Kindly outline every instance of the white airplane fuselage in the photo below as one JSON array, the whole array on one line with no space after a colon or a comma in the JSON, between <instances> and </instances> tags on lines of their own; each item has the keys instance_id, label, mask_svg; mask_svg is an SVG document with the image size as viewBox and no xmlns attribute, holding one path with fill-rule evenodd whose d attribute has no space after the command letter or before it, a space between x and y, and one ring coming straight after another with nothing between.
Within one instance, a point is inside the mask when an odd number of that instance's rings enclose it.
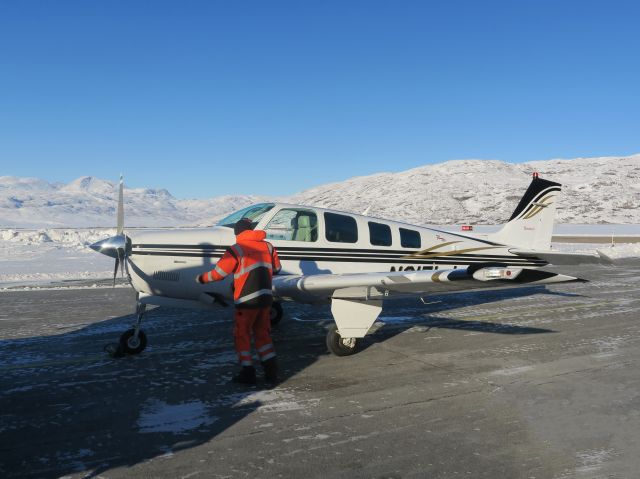
<instances>
[{"instance_id":1,"label":"white airplane fuselage","mask_svg":"<svg viewBox=\"0 0 640 479\"><path fill-rule=\"evenodd\" d=\"M438 270L464 268L476 264L493 264L531 268L545 266L546 262L538 258L518 256L509 252L509 246L470 236L366 216L339 212L321 208L276 203L258 222L255 229L264 229L281 210L307 211L317 219L313 241L279 239L269 228L267 240L273 244L278 252L282 265L281 275L345 274L399 271ZM128 261L132 284L136 291L147 297L161 297L203 302L203 293L214 293L227 298L231 298L231 280L202 285L195 281L196 275L212 269L228 247L236 242L232 227L214 226L209 228L165 230L142 232L130 236L132 246ZM357 227L357 238L348 238L353 242L330 241L325 223L325 213L353 218ZM387 233L386 245L373 244L370 222ZM402 235L409 236L413 247L402 246L405 239ZM284 297L275 299L288 300Z\"/></svg>"}]
</instances>

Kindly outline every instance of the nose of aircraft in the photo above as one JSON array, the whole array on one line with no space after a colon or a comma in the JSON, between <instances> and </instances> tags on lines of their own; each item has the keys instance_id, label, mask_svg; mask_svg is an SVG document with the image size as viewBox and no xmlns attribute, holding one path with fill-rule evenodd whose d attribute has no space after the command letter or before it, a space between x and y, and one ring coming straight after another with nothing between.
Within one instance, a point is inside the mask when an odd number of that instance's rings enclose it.
<instances>
[{"instance_id":1,"label":"nose of aircraft","mask_svg":"<svg viewBox=\"0 0 640 479\"><path fill-rule=\"evenodd\" d=\"M90 248L97 252L101 253L114 258L119 258L118 251L127 251L127 238L123 235L117 235L99 241L90 245Z\"/></svg>"}]
</instances>

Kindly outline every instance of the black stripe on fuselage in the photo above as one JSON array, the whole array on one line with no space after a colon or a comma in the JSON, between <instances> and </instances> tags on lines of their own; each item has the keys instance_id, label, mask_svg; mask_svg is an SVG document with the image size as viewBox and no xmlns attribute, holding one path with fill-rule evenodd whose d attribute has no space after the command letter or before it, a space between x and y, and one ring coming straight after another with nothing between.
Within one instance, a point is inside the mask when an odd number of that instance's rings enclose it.
<instances>
[{"instance_id":1,"label":"black stripe on fuselage","mask_svg":"<svg viewBox=\"0 0 640 479\"><path fill-rule=\"evenodd\" d=\"M499 263L514 266L543 266L547 264L544 260L528 260L516 257L472 258L458 258L451 256L437 257L425 259L366 257L332 256L314 256L310 255L302 256L279 255L281 261L300 261L333 262L374 263L384 263L426 265L434 264L439 265L445 264L456 265L462 265L492 263ZM158 251L141 252L133 251L132 255L141 255L171 257L220 258L223 254L209 253L204 253L164 252Z\"/></svg>"},{"instance_id":2,"label":"black stripe on fuselage","mask_svg":"<svg viewBox=\"0 0 640 479\"><path fill-rule=\"evenodd\" d=\"M519 256L482 254L482 255L464 253L440 256L421 257L417 256L411 257L421 250L342 248L282 246L276 248L279 254L280 259L284 261L325 261L364 263L398 263L422 265L435 264L440 265L444 264L459 265L486 263L500 263L515 266L545 266L547 262L533 256ZM190 245L180 244L135 244L131 254L141 255L187 257L220 258L229 246L209 244Z\"/></svg>"},{"instance_id":3,"label":"black stripe on fuselage","mask_svg":"<svg viewBox=\"0 0 640 479\"><path fill-rule=\"evenodd\" d=\"M506 261L520 263L527 263L534 262L547 263L534 256L520 256L460 253L451 255L420 257L422 256L411 256L417 252L413 250L377 250L334 248L303 248L299 247L291 248L283 247L277 249L281 258L292 259L304 259L310 257L326 259L341 258L368 259L387 259L426 262L448 258L452 260L489 261ZM141 246L133 249L133 254L150 255L178 255L195 257L199 256L214 257L222 256L227 247L212 247L203 249L198 246L188 245L151 245L144 245L144 250ZM200 251L194 251L197 247Z\"/></svg>"},{"instance_id":4,"label":"black stripe on fuselage","mask_svg":"<svg viewBox=\"0 0 640 479\"><path fill-rule=\"evenodd\" d=\"M311 252L343 253L390 254L408 255L418 253L422 249L383 249L361 248L339 248L321 247L305 246L301 247L287 246L275 246L276 250L280 253ZM167 244L135 244L131 247L135 249L150 249L173 250L181 250L179 249L191 250L216 251L214 250L226 251L229 245L209 245L205 244L193 245ZM507 246L494 244L502 248Z\"/></svg>"}]
</instances>

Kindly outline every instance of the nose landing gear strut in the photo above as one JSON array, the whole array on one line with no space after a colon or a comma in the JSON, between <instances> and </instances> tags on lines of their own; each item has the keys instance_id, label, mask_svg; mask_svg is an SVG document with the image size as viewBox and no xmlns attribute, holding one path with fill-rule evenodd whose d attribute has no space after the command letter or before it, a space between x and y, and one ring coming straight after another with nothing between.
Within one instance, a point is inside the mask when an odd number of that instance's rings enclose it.
<instances>
[{"instance_id":1,"label":"nose landing gear strut","mask_svg":"<svg viewBox=\"0 0 640 479\"><path fill-rule=\"evenodd\" d=\"M133 355L139 354L146 348L147 342L146 334L144 332L140 327L146 308L146 304L138 303L136 309L137 318L134 327L124 332L121 336L119 342L120 347L123 353Z\"/></svg>"}]
</instances>

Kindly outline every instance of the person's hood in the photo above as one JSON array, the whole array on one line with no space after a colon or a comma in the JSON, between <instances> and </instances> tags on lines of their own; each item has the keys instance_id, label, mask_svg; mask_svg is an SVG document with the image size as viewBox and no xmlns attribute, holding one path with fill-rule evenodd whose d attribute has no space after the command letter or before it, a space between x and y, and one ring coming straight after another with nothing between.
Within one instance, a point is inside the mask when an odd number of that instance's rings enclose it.
<instances>
[{"instance_id":1,"label":"person's hood","mask_svg":"<svg viewBox=\"0 0 640 479\"><path fill-rule=\"evenodd\" d=\"M266 232L262 230L246 230L239 234L236 238L238 242L251 241L263 241L266 237Z\"/></svg>"}]
</instances>

